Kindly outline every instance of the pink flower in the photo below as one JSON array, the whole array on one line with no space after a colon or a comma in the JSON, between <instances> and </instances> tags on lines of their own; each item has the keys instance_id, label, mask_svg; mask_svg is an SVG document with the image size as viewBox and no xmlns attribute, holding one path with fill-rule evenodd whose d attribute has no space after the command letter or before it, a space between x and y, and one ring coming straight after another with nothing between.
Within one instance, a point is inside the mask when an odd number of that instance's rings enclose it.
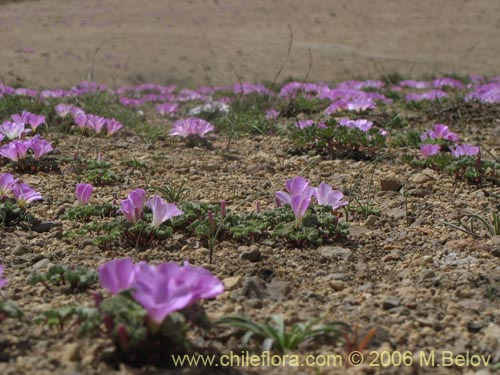
<instances>
[{"instance_id":1,"label":"pink flower","mask_svg":"<svg viewBox=\"0 0 500 375\"><path fill-rule=\"evenodd\" d=\"M31 139L31 142L30 147L33 152L35 160L39 160L41 156L45 155L45 154L50 152L54 150L50 143L46 140L42 139L37 135Z\"/></svg>"},{"instance_id":2,"label":"pink flower","mask_svg":"<svg viewBox=\"0 0 500 375\"><path fill-rule=\"evenodd\" d=\"M146 193L144 190L139 188L140 189L136 189L129 194L128 198L121 202L121 211L130 223L135 223L141 219L143 211L145 201Z\"/></svg>"},{"instance_id":3,"label":"pink flower","mask_svg":"<svg viewBox=\"0 0 500 375\"><path fill-rule=\"evenodd\" d=\"M30 187L26 184L22 183L18 183L13 185L12 186L12 190L15 199L19 206L19 207L24 208L28 204L36 200L41 200L42 198L41 194Z\"/></svg>"},{"instance_id":4,"label":"pink flower","mask_svg":"<svg viewBox=\"0 0 500 375\"><path fill-rule=\"evenodd\" d=\"M166 103L160 104L156 106L156 110L163 116L167 116L165 115L171 116L175 114L180 104L176 103Z\"/></svg>"},{"instance_id":5,"label":"pink flower","mask_svg":"<svg viewBox=\"0 0 500 375\"><path fill-rule=\"evenodd\" d=\"M2 133L8 138L12 140L13 139L19 138L26 133L30 131L29 130L25 130L25 124L21 122L13 122L5 121L0 127L0 132Z\"/></svg>"},{"instance_id":6,"label":"pink flower","mask_svg":"<svg viewBox=\"0 0 500 375\"><path fill-rule=\"evenodd\" d=\"M153 213L153 218L151 226L155 227L159 227L162 223L171 218L177 216L184 214L175 204L171 203L166 203L162 198L155 194L152 199L148 200L147 204L151 209Z\"/></svg>"},{"instance_id":7,"label":"pink flower","mask_svg":"<svg viewBox=\"0 0 500 375\"><path fill-rule=\"evenodd\" d=\"M113 294L117 294L125 290L130 289L135 279L135 273L136 267L130 257L125 259L118 259L110 261L102 265L98 269L99 279L101 286Z\"/></svg>"},{"instance_id":8,"label":"pink flower","mask_svg":"<svg viewBox=\"0 0 500 375\"><path fill-rule=\"evenodd\" d=\"M423 156L425 158L429 157L429 156L437 154L440 151L441 147L441 146L437 144L424 144L420 146L420 149Z\"/></svg>"},{"instance_id":9,"label":"pink flower","mask_svg":"<svg viewBox=\"0 0 500 375\"><path fill-rule=\"evenodd\" d=\"M75 194L77 199L81 205L87 205L89 201L94 190L92 185L91 184L83 183L77 183L75 187Z\"/></svg>"},{"instance_id":10,"label":"pink flower","mask_svg":"<svg viewBox=\"0 0 500 375\"><path fill-rule=\"evenodd\" d=\"M114 119L106 119L106 125L105 125L107 133L107 137L109 137L118 131L123 128L123 125L118 121Z\"/></svg>"},{"instance_id":11,"label":"pink flower","mask_svg":"<svg viewBox=\"0 0 500 375\"><path fill-rule=\"evenodd\" d=\"M64 104L64 103L55 106L55 110L58 116L63 117L63 118L67 116L72 114L72 110L76 107L70 104Z\"/></svg>"},{"instance_id":12,"label":"pink flower","mask_svg":"<svg viewBox=\"0 0 500 375\"><path fill-rule=\"evenodd\" d=\"M333 190L332 186L326 183L321 183L318 188L315 188L314 195L319 205L324 205L331 206L333 210L335 210L343 206L348 205L348 202L344 200L344 196L342 192L338 190Z\"/></svg>"},{"instance_id":13,"label":"pink flower","mask_svg":"<svg viewBox=\"0 0 500 375\"><path fill-rule=\"evenodd\" d=\"M214 126L208 122L202 119L196 118L188 118L186 119L182 119L175 122L171 131L170 132L170 136L180 136L186 138L195 135L200 137L204 137L209 132L214 130Z\"/></svg>"},{"instance_id":14,"label":"pink flower","mask_svg":"<svg viewBox=\"0 0 500 375\"><path fill-rule=\"evenodd\" d=\"M435 139L443 139L448 141L457 142L459 141L459 137L457 133L451 132L447 126L443 124L435 124L433 130L429 130L425 132L421 135L421 139L424 140L428 138Z\"/></svg>"},{"instance_id":15,"label":"pink flower","mask_svg":"<svg viewBox=\"0 0 500 375\"><path fill-rule=\"evenodd\" d=\"M0 173L0 197L7 195L7 193L11 191L12 186L17 182L17 180L12 174L6 173Z\"/></svg>"},{"instance_id":16,"label":"pink flower","mask_svg":"<svg viewBox=\"0 0 500 375\"><path fill-rule=\"evenodd\" d=\"M457 145L455 148L451 147L450 148L451 155L456 158L463 156L474 156L478 155L480 151L480 147L466 144L462 144L464 145Z\"/></svg>"},{"instance_id":17,"label":"pink flower","mask_svg":"<svg viewBox=\"0 0 500 375\"><path fill-rule=\"evenodd\" d=\"M12 161L17 162L26 158L28 150L30 149L32 142L31 140L15 140L1 147L0 148L0 155L6 157Z\"/></svg>"},{"instance_id":18,"label":"pink flower","mask_svg":"<svg viewBox=\"0 0 500 375\"><path fill-rule=\"evenodd\" d=\"M0 288L3 288L8 282L8 280L0 277L0 284ZM3 274L4 270L4 266L2 265L0 265L0 276Z\"/></svg>"}]
</instances>

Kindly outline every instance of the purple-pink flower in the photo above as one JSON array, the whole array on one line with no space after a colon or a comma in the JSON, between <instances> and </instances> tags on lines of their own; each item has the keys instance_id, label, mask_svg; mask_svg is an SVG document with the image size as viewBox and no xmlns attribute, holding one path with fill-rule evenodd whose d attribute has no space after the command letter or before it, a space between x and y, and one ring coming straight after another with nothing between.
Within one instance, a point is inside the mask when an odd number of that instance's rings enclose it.
<instances>
[{"instance_id":1,"label":"purple-pink flower","mask_svg":"<svg viewBox=\"0 0 500 375\"><path fill-rule=\"evenodd\" d=\"M156 110L158 111L160 115L165 116L171 116L175 114L180 104L176 103L172 103L168 102L166 103L160 104L156 106Z\"/></svg>"},{"instance_id":2,"label":"purple-pink flower","mask_svg":"<svg viewBox=\"0 0 500 375\"><path fill-rule=\"evenodd\" d=\"M31 139L30 149L33 151L33 155L35 160L39 160L41 156L42 156L54 150L50 143L46 140L40 138L39 135L37 135Z\"/></svg>"},{"instance_id":3,"label":"purple-pink flower","mask_svg":"<svg viewBox=\"0 0 500 375\"><path fill-rule=\"evenodd\" d=\"M148 200L147 204L151 209L153 214L152 227L159 227L162 223L171 218L177 216L184 214L175 204L171 203L166 203L162 198L155 194L152 199Z\"/></svg>"},{"instance_id":4,"label":"purple-pink flower","mask_svg":"<svg viewBox=\"0 0 500 375\"><path fill-rule=\"evenodd\" d=\"M440 151L441 147L440 145L436 144L422 144L420 147L421 152L424 158L437 154Z\"/></svg>"},{"instance_id":5,"label":"purple-pink flower","mask_svg":"<svg viewBox=\"0 0 500 375\"><path fill-rule=\"evenodd\" d=\"M145 202L146 194L144 189L138 188L140 189L136 189L129 194L128 198L121 202L121 211L130 223L135 223L141 219Z\"/></svg>"},{"instance_id":6,"label":"purple-pink flower","mask_svg":"<svg viewBox=\"0 0 500 375\"><path fill-rule=\"evenodd\" d=\"M77 183L75 187L75 194L78 201L81 205L87 205L89 201L94 190L92 185L87 183Z\"/></svg>"},{"instance_id":7,"label":"purple-pink flower","mask_svg":"<svg viewBox=\"0 0 500 375\"><path fill-rule=\"evenodd\" d=\"M114 119L106 119L106 123L105 126L107 134L106 133L107 137L109 137L118 131L123 128L123 124L118 121Z\"/></svg>"},{"instance_id":8,"label":"purple-pink flower","mask_svg":"<svg viewBox=\"0 0 500 375\"><path fill-rule=\"evenodd\" d=\"M8 280L4 278L2 278L0 277L0 288L4 287L8 282ZM0 276L4 275L3 274L4 270L4 266L0 264Z\"/></svg>"},{"instance_id":9,"label":"purple-pink flower","mask_svg":"<svg viewBox=\"0 0 500 375\"><path fill-rule=\"evenodd\" d=\"M99 279L101 286L113 294L117 294L125 290L130 289L135 278L135 273L136 267L130 257L125 259L116 259L108 262L98 267Z\"/></svg>"},{"instance_id":10,"label":"purple-pink flower","mask_svg":"<svg viewBox=\"0 0 500 375\"><path fill-rule=\"evenodd\" d=\"M12 140L18 138L19 138L28 132L29 132L29 130L25 130L25 124L21 122L13 122L5 121L0 127L0 132L4 134L7 138Z\"/></svg>"},{"instance_id":11,"label":"purple-pink flower","mask_svg":"<svg viewBox=\"0 0 500 375\"><path fill-rule=\"evenodd\" d=\"M434 139L441 139L453 142L459 142L459 135L449 130L448 126L447 126L443 124L435 124L433 129L425 132L421 135L421 140L425 140L429 138Z\"/></svg>"},{"instance_id":12,"label":"purple-pink flower","mask_svg":"<svg viewBox=\"0 0 500 375\"><path fill-rule=\"evenodd\" d=\"M186 261L182 267L175 262L163 263L155 267L145 262L133 263L132 258L113 260L104 264L99 267L99 277L101 286L114 294L130 289L135 300L145 308L148 313L149 318L160 325L166 317L173 312L181 310L201 299L213 298L225 291L222 282L207 270L201 267L193 267Z\"/></svg>"},{"instance_id":13,"label":"purple-pink flower","mask_svg":"<svg viewBox=\"0 0 500 375\"><path fill-rule=\"evenodd\" d=\"M42 198L41 194L32 188L28 185L24 183L19 183L12 185L11 190L17 203L19 207L24 208L28 204L32 202L37 200L41 200Z\"/></svg>"},{"instance_id":14,"label":"purple-pink flower","mask_svg":"<svg viewBox=\"0 0 500 375\"><path fill-rule=\"evenodd\" d=\"M0 148L0 155L6 157L12 161L17 162L26 158L28 150L30 149L32 141L30 140L14 140L9 143L1 147Z\"/></svg>"},{"instance_id":15,"label":"purple-pink flower","mask_svg":"<svg viewBox=\"0 0 500 375\"><path fill-rule=\"evenodd\" d=\"M204 137L209 132L214 130L214 126L208 122L202 119L196 118L188 118L186 119L182 119L175 122L172 129L169 134L172 136L180 136L186 138L190 136L196 135L200 137Z\"/></svg>"},{"instance_id":16,"label":"purple-pink flower","mask_svg":"<svg viewBox=\"0 0 500 375\"><path fill-rule=\"evenodd\" d=\"M373 126L373 122L368 120L364 119L353 120L348 118L340 118L338 121L339 125L344 126L350 128L355 128L365 132L369 131L369 129Z\"/></svg>"},{"instance_id":17,"label":"purple-pink flower","mask_svg":"<svg viewBox=\"0 0 500 375\"><path fill-rule=\"evenodd\" d=\"M265 112L265 116L266 120L272 120L278 118L280 113L278 110L274 109L270 109Z\"/></svg>"},{"instance_id":18,"label":"purple-pink flower","mask_svg":"<svg viewBox=\"0 0 500 375\"><path fill-rule=\"evenodd\" d=\"M11 191L12 187L17 181L17 180L12 174L6 173L0 173L0 197L7 195L7 193Z\"/></svg>"},{"instance_id":19,"label":"purple-pink flower","mask_svg":"<svg viewBox=\"0 0 500 375\"><path fill-rule=\"evenodd\" d=\"M480 147L466 144L461 144L463 145L458 145L454 147L450 147L450 151L452 156L456 158L463 156L474 156L478 155L480 151Z\"/></svg>"},{"instance_id":20,"label":"purple-pink flower","mask_svg":"<svg viewBox=\"0 0 500 375\"><path fill-rule=\"evenodd\" d=\"M314 195L319 205L324 205L331 206L333 210L335 210L343 206L348 205L348 202L344 200L344 196L342 192L338 190L333 190L332 186L326 183L321 183L317 189L316 187L314 191Z\"/></svg>"}]
</instances>

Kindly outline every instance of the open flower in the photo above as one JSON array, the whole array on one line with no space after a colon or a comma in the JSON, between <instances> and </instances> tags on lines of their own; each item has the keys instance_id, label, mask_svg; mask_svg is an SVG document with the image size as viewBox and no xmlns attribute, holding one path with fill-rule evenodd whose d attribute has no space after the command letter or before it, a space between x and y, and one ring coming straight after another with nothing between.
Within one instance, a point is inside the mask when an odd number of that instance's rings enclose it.
<instances>
[{"instance_id":1,"label":"open flower","mask_svg":"<svg viewBox=\"0 0 500 375\"><path fill-rule=\"evenodd\" d=\"M125 290L130 289L135 278L135 271L136 267L130 257L125 259L118 259L110 261L102 265L98 269L99 279L101 286L113 294L117 294Z\"/></svg>"},{"instance_id":2,"label":"open flower","mask_svg":"<svg viewBox=\"0 0 500 375\"><path fill-rule=\"evenodd\" d=\"M11 161L18 162L18 161L26 158L28 150L30 149L32 142L31 140L14 140L9 143L1 147L0 148L0 155L5 157L11 160Z\"/></svg>"},{"instance_id":3,"label":"open flower","mask_svg":"<svg viewBox=\"0 0 500 375\"><path fill-rule=\"evenodd\" d=\"M338 190L333 190L332 186L326 183L321 183L318 188L314 189L314 195L319 205L324 205L331 206L333 210L335 210L343 206L348 205L348 202L344 200L344 196L342 192Z\"/></svg>"},{"instance_id":4,"label":"open flower","mask_svg":"<svg viewBox=\"0 0 500 375\"><path fill-rule=\"evenodd\" d=\"M196 118L188 118L186 119L182 119L175 122L172 129L169 134L172 136L180 136L186 138L190 136L194 136L205 137L207 133L214 130L214 126L208 122L202 119Z\"/></svg>"},{"instance_id":5,"label":"open flower","mask_svg":"<svg viewBox=\"0 0 500 375\"><path fill-rule=\"evenodd\" d=\"M156 110L158 111L160 115L165 116L171 116L175 114L180 104L176 103L172 103L168 102L166 103L160 104L156 106Z\"/></svg>"},{"instance_id":6,"label":"open flower","mask_svg":"<svg viewBox=\"0 0 500 375\"><path fill-rule=\"evenodd\" d=\"M72 114L72 110L76 107L70 104L63 104L65 103L57 105L56 105L54 109L59 117L65 117Z\"/></svg>"},{"instance_id":7,"label":"open flower","mask_svg":"<svg viewBox=\"0 0 500 375\"><path fill-rule=\"evenodd\" d=\"M151 209L153 213L153 220L151 225L154 227L159 227L162 223L171 218L177 216L184 214L180 209L178 209L176 205L172 203L166 203L162 198L155 194L152 199L148 200L147 204Z\"/></svg>"},{"instance_id":8,"label":"open flower","mask_svg":"<svg viewBox=\"0 0 500 375\"><path fill-rule=\"evenodd\" d=\"M77 183L75 189L75 193L76 197L80 204L84 205L88 204L88 203L93 192L93 187L91 184L83 183Z\"/></svg>"},{"instance_id":9,"label":"open flower","mask_svg":"<svg viewBox=\"0 0 500 375\"><path fill-rule=\"evenodd\" d=\"M137 301L146 309L150 318L160 325L166 317L171 313L182 309L190 305L203 298L212 298L223 292L224 288L222 282L205 269L198 267L193 267L188 264L181 266L173 262L159 264L157 267L146 264L141 265L136 271L135 281L133 284L133 297Z\"/></svg>"},{"instance_id":10,"label":"open flower","mask_svg":"<svg viewBox=\"0 0 500 375\"><path fill-rule=\"evenodd\" d=\"M278 206L280 206L282 203L291 204L291 197L298 195L302 195L311 197L313 191L311 187L309 187L309 181L301 176L298 176L291 179L287 180L286 185L285 184L288 193L283 191L278 191L275 195L275 199Z\"/></svg>"},{"instance_id":11,"label":"open flower","mask_svg":"<svg viewBox=\"0 0 500 375\"><path fill-rule=\"evenodd\" d=\"M54 150L50 143L46 140L42 139L37 135L31 139L31 142L30 147L33 152L33 153L35 160L38 160L42 156Z\"/></svg>"},{"instance_id":12,"label":"open flower","mask_svg":"<svg viewBox=\"0 0 500 375\"><path fill-rule=\"evenodd\" d=\"M480 151L480 147L466 144L462 144L464 145L458 145L455 147L450 147L450 151L452 156L456 158L463 156L474 156L478 155Z\"/></svg>"},{"instance_id":13,"label":"open flower","mask_svg":"<svg viewBox=\"0 0 500 375\"><path fill-rule=\"evenodd\" d=\"M41 200L42 198L41 194L32 188L28 185L24 183L18 183L13 185L12 186L12 190L15 199L19 207L24 208L28 204L32 202L37 200Z\"/></svg>"},{"instance_id":14,"label":"open flower","mask_svg":"<svg viewBox=\"0 0 500 375\"><path fill-rule=\"evenodd\" d=\"M7 195L7 193L11 191L12 186L17 182L17 180L12 174L6 173L0 173L0 197Z\"/></svg>"},{"instance_id":15,"label":"open flower","mask_svg":"<svg viewBox=\"0 0 500 375\"><path fill-rule=\"evenodd\" d=\"M459 135L449 130L448 126L447 126L443 124L435 124L433 129L425 132L421 135L421 139L424 140L429 138L434 139L442 139L453 142L459 142Z\"/></svg>"},{"instance_id":16,"label":"open flower","mask_svg":"<svg viewBox=\"0 0 500 375\"><path fill-rule=\"evenodd\" d=\"M118 131L123 128L123 124L118 121L114 119L106 119L106 123L105 126L107 134L106 133L107 137L109 137Z\"/></svg>"},{"instance_id":17,"label":"open flower","mask_svg":"<svg viewBox=\"0 0 500 375\"><path fill-rule=\"evenodd\" d=\"M123 200L121 203L121 211L130 223L135 223L141 219L143 211L145 201L146 193L143 189L136 189L130 193L127 199Z\"/></svg>"},{"instance_id":18,"label":"open flower","mask_svg":"<svg viewBox=\"0 0 500 375\"><path fill-rule=\"evenodd\" d=\"M29 130L25 130L25 124L21 122L13 122L5 121L0 127L0 132L4 134L7 138L12 140L13 139L19 138L26 133L30 131Z\"/></svg>"},{"instance_id":19,"label":"open flower","mask_svg":"<svg viewBox=\"0 0 500 375\"><path fill-rule=\"evenodd\" d=\"M8 282L8 280L0 277L0 283L0 288L4 287ZM3 274L4 269L3 265L0 265L0 276Z\"/></svg>"},{"instance_id":20,"label":"open flower","mask_svg":"<svg viewBox=\"0 0 500 375\"><path fill-rule=\"evenodd\" d=\"M424 158L437 154L440 151L441 147L440 145L436 144L424 144L419 147Z\"/></svg>"},{"instance_id":21,"label":"open flower","mask_svg":"<svg viewBox=\"0 0 500 375\"><path fill-rule=\"evenodd\" d=\"M352 120L348 118L340 118L338 121L339 125L344 126L350 128L356 128L364 132L367 132L373 126L373 122L365 119Z\"/></svg>"}]
</instances>

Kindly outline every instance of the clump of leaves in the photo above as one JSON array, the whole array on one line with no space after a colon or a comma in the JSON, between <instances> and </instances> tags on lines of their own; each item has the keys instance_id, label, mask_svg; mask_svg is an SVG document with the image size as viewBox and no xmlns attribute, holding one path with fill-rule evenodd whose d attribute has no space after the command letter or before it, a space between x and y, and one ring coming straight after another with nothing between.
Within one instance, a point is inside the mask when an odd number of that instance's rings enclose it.
<instances>
[{"instance_id":1,"label":"clump of leaves","mask_svg":"<svg viewBox=\"0 0 500 375\"><path fill-rule=\"evenodd\" d=\"M293 124L289 128L291 139L294 143L294 147L288 152L301 154L306 153L310 155L320 155L325 158L329 159L338 158L349 158L357 160L366 160L373 159L385 145L385 137L380 133L379 129L372 127L369 131L364 132L356 128L350 128L343 126L330 125L325 128L320 128L316 126L311 126L304 129L300 129Z\"/></svg>"},{"instance_id":2,"label":"clump of leaves","mask_svg":"<svg viewBox=\"0 0 500 375\"><path fill-rule=\"evenodd\" d=\"M246 347L252 337L262 340L262 350L267 351L274 349L283 352L296 349L301 345L306 344L314 339L321 338L327 338L334 343L343 342L344 336L349 330L349 326L342 322L320 323L318 318L304 323L296 323L292 325L291 329L287 329L284 319L282 315L273 315L270 319L263 323L258 323L248 318L242 316L226 317L219 319L216 324L224 326L238 328L246 331L242 338L242 345Z\"/></svg>"},{"instance_id":3,"label":"clump of leaves","mask_svg":"<svg viewBox=\"0 0 500 375\"><path fill-rule=\"evenodd\" d=\"M68 290L72 292L85 290L97 283L97 274L94 270L90 270L79 267L72 267L64 265L55 265L50 267L46 273L33 275L30 281L31 285L35 285L41 282L49 291L50 289L49 283L59 286L63 285L68 287Z\"/></svg>"},{"instance_id":4,"label":"clump of leaves","mask_svg":"<svg viewBox=\"0 0 500 375\"><path fill-rule=\"evenodd\" d=\"M474 157L466 156L455 158L449 153L445 152L441 152L424 159L418 159L407 156L404 158L413 166L419 168L430 168L453 176L457 179L473 184L483 185L487 183L491 183L495 185L500 185L500 178L499 174L500 168L500 163L488 160L482 160L480 154Z\"/></svg>"},{"instance_id":5,"label":"clump of leaves","mask_svg":"<svg viewBox=\"0 0 500 375\"><path fill-rule=\"evenodd\" d=\"M6 300L8 301L0 301L0 323L6 319L7 318L21 319L23 317L23 313L22 312L19 308L16 303L10 300Z\"/></svg>"},{"instance_id":6,"label":"clump of leaves","mask_svg":"<svg viewBox=\"0 0 500 375\"><path fill-rule=\"evenodd\" d=\"M236 98L231 102L229 112L213 118L213 115L206 115L200 114L199 117L212 122L218 133L234 136L239 136L251 134L265 134L274 128L272 123L265 119L265 111L271 107L271 96L254 93Z\"/></svg>"},{"instance_id":7,"label":"clump of leaves","mask_svg":"<svg viewBox=\"0 0 500 375\"><path fill-rule=\"evenodd\" d=\"M94 185L98 186L109 185L114 183L118 181L118 177L115 172L110 170L111 164L112 163L100 160L92 160L87 163L87 171L85 179Z\"/></svg>"},{"instance_id":8,"label":"clump of leaves","mask_svg":"<svg viewBox=\"0 0 500 375\"><path fill-rule=\"evenodd\" d=\"M147 365L164 366L168 365L169 354L183 354L189 351L191 346L186 336L189 327L199 326L203 328L208 320L202 308L198 305L192 305L180 311L169 314L160 325L154 324L149 320L147 311L137 302L133 298L130 293L125 291L113 297L104 299L99 293L95 295L96 307L75 307L69 306L51 309L44 312L35 318L35 322L57 328L61 330L69 326L77 327L79 336L98 334L108 337L115 346L115 360L134 366L142 366Z\"/></svg>"},{"instance_id":9,"label":"clump of leaves","mask_svg":"<svg viewBox=\"0 0 500 375\"><path fill-rule=\"evenodd\" d=\"M5 228L10 227L19 226L27 228L31 227L33 224L39 221L24 208L19 207L13 199L8 198L0 202L0 228Z\"/></svg>"},{"instance_id":10,"label":"clump of leaves","mask_svg":"<svg viewBox=\"0 0 500 375\"><path fill-rule=\"evenodd\" d=\"M154 187L154 189L160 193L162 197L166 199L166 201L174 203L180 203L185 201L189 194L189 189L186 187L184 181L181 185L175 186L170 184L166 184L161 187Z\"/></svg>"},{"instance_id":11,"label":"clump of leaves","mask_svg":"<svg viewBox=\"0 0 500 375\"><path fill-rule=\"evenodd\" d=\"M96 217L100 218L113 217L117 216L118 208L111 204L105 204L103 205L82 205L75 207L70 208L60 217L64 219L75 220L86 222Z\"/></svg>"},{"instance_id":12,"label":"clump of leaves","mask_svg":"<svg viewBox=\"0 0 500 375\"><path fill-rule=\"evenodd\" d=\"M327 108L330 103L331 102L325 99L311 98L307 98L302 95L298 95L281 103L279 107L280 115L287 118L293 118L300 114L312 115L320 112Z\"/></svg>"}]
</instances>

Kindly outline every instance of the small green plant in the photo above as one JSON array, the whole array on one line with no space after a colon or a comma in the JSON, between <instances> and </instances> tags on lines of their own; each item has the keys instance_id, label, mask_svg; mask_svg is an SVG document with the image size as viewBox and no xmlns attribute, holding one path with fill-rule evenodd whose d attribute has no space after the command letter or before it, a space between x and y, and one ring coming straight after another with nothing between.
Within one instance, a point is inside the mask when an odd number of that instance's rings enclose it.
<instances>
[{"instance_id":1,"label":"small green plant","mask_svg":"<svg viewBox=\"0 0 500 375\"><path fill-rule=\"evenodd\" d=\"M175 186L170 184L166 184L162 187L154 187L154 189L160 193L168 202L180 203L185 201L189 194L189 189L186 187L184 181L181 185Z\"/></svg>"},{"instance_id":2,"label":"small green plant","mask_svg":"<svg viewBox=\"0 0 500 375\"><path fill-rule=\"evenodd\" d=\"M92 160L87 163L87 172L84 179L95 185L100 186L112 184L118 181L118 177L115 172L111 171L109 168L111 167L111 163L104 161L96 160Z\"/></svg>"},{"instance_id":3,"label":"small green plant","mask_svg":"<svg viewBox=\"0 0 500 375\"><path fill-rule=\"evenodd\" d=\"M29 226L37 221L30 213L23 208L19 207L13 199L7 199L0 203L0 229L3 229L7 227L20 226Z\"/></svg>"},{"instance_id":4,"label":"small green plant","mask_svg":"<svg viewBox=\"0 0 500 375\"><path fill-rule=\"evenodd\" d=\"M457 223L450 223L443 220L443 223L453 228L461 231L475 237L480 237L480 232L483 231L489 238L500 235L500 212L493 212L489 218L488 217L464 210L462 214Z\"/></svg>"},{"instance_id":5,"label":"small green plant","mask_svg":"<svg viewBox=\"0 0 500 375\"><path fill-rule=\"evenodd\" d=\"M283 352L297 349L300 345L304 345L314 339L328 337L333 343L342 342L345 333L349 331L349 326L342 322L320 323L318 318L304 323L296 323L291 326L291 329L287 329L284 319L282 315L272 315L271 319L263 323L257 323L250 319L242 316L226 317L219 319L216 324L224 326L238 328L246 331L242 338L242 345L247 346L251 338L255 337L262 340L262 350L267 351L274 349Z\"/></svg>"},{"instance_id":6,"label":"small green plant","mask_svg":"<svg viewBox=\"0 0 500 375\"><path fill-rule=\"evenodd\" d=\"M320 155L326 159L341 158L349 158L357 160L362 160L373 159L385 145L385 138L378 129L372 128L366 132L356 128L350 128L346 126L327 125L324 129L317 126L310 126L301 130L294 123L289 126L289 131L291 139L294 144L294 148L290 148L289 152L302 154L306 153L310 155Z\"/></svg>"},{"instance_id":7,"label":"small green plant","mask_svg":"<svg viewBox=\"0 0 500 375\"><path fill-rule=\"evenodd\" d=\"M21 319L23 317L23 313L22 312L19 308L16 303L10 300L5 300L7 301L0 301L0 322L4 321L7 318Z\"/></svg>"},{"instance_id":8,"label":"small green plant","mask_svg":"<svg viewBox=\"0 0 500 375\"><path fill-rule=\"evenodd\" d=\"M61 217L62 219L77 220L84 222L86 222L96 217L101 218L111 217L115 217L118 213L118 209L115 205L109 204L91 206L93 205L86 205L69 208Z\"/></svg>"},{"instance_id":9,"label":"small green plant","mask_svg":"<svg viewBox=\"0 0 500 375\"><path fill-rule=\"evenodd\" d=\"M48 271L44 274L37 274L33 276L30 281L31 285L35 285L41 282L49 291L50 289L49 284L53 284L58 286L62 285L67 286L71 292L80 291L90 288L97 283L97 274L95 271L77 267L72 267L64 265L55 265L50 267Z\"/></svg>"}]
</instances>

